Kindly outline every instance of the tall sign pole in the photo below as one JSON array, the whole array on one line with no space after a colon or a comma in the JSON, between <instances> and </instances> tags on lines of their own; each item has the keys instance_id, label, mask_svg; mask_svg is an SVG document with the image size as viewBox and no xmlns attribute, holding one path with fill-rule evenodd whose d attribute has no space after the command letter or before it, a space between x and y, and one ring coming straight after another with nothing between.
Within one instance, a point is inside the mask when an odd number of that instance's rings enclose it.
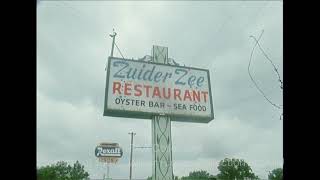
<instances>
[{"instance_id":1,"label":"tall sign pole","mask_svg":"<svg viewBox=\"0 0 320 180\"><path fill-rule=\"evenodd\" d=\"M168 48L155 45L152 48L152 62L148 61L140 60L134 61L134 60L115 57L109 57L105 91L104 116L133 118L148 119L152 119L152 180L173 180L172 151L171 121L207 123L214 119L209 70L184 66L174 65L168 62ZM132 175L132 142L131 145L130 172L130 180ZM133 134L131 134L133 140Z\"/></svg>"},{"instance_id":2,"label":"tall sign pole","mask_svg":"<svg viewBox=\"0 0 320 180\"><path fill-rule=\"evenodd\" d=\"M131 145L130 160L130 171L129 180L132 180L132 161L133 147L133 137L136 133L131 132L127 134L131 134Z\"/></svg>"},{"instance_id":3,"label":"tall sign pole","mask_svg":"<svg viewBox=\"0 0 320 180\"><path fill-rule=\"evenodd\" d=\"M173 180L172 152L171 129L171 120L170 116L165 115L157 115L153 116L151 126L152 124L152 180ZM154 45L152 49L152 54L153 56L152 61L156 63L168 64L168 48Z\"/></svg>"},{"instance_id":4,"label":"tall sign pole","mask_svg":"<svg viewBox=\"0 0 320 180\"><path fill-rule=\"evenodd\" d=\"M112 44L111 55L109 56L113 57L114 46L115 42L115 36L117 35L116 31L115 33L113 29L113 34L110 34L110 38L111 36L113 40L112 39Z\"/></svg>"}]
</instances>

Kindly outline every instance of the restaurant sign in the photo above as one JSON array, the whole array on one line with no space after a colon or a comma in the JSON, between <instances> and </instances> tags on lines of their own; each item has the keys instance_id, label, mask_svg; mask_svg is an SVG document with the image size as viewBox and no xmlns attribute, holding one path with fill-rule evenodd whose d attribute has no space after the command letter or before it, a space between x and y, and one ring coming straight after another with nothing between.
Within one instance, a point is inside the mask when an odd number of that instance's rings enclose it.
<instances>
[{"instance_id":1,"label":"restaurant sign","mask_svg":"<svg viewBox=\"0 0 320 180\"><path fill-rule=\"evenodd\" d=\"M172 121L198 122L203 123L207 123L213 119L213 111L209 71L205 69L156 63L109 57L106 82L104 116L124 117L150 119L155 115L166 115L170 116Z\"/></svg>"}]
</instances>

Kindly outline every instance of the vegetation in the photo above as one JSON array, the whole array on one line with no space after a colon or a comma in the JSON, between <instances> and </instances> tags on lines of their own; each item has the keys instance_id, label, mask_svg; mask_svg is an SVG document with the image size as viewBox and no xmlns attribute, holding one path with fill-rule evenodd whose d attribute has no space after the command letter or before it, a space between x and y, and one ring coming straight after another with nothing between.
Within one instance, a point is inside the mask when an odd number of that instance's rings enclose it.
<instances>
[{"instance_id":1,"label":"vegetation","mask_svg":"<svg viewBox=\"0 0 320 180\"><path fill-rule=\"evenodd\" d=\"M218 168L218 169L220 172L217 176L219 180L244 180L248 179L253 180L259 179L252 171L251 167L243 160L237 159L231 159L225 158L225 159L220 161Z\"/></svg>"},{"instance_id":2,"label":"vegetation","mask_svg":"<svg viewBox=\"0 0 320 180\"><path fill-rule=\"evenodd\" d=\"M174 180L258 180L259 178L254 173L249 165L244 160L236 159L230 159L226 158L220 161L218 167L219 173L215 176L211 174L204 170L193 171L188 174L190 175L179 178L178 176L174 176ZM37 180L89 180L89 173L84 170L84 166L77 161L72 166L67 163L63 161L60 161L55 164L44 166L37 169ZM283 172L282 168L278 168L271 171L268 176L268 180L282 180L283 176ZM148 177L147 180L152 180L152 177Z\"/></svg>"},{"instance_id":3,"label":"vegetation","mask_svg":"<svg viewBox=\"0 0 320 180\"><path fill-rule=\"evenodd\" d=\"M54 164L49 166L49 165L43 167L37 168L37 180L82 180L89 179L89 173L84 170L84 166L82 165L77 161L76 162L73 166L68 165L66 162L61 161Z\"/></svg>"},{"instance_id":4,"label":"vegetation","mask_svg":"<svg viewBox=\"0 0 320 180\"><path fill-rule=\"evenodd\" d=\"M283 178L283 170L282 168L278 168L273 170L269 173L268 178L270 180L282 180Z\"/></svg>"},{"instance_id":5,"label":"vegetation","mask_svg":"<svg viewBox=\"0 0 320 180\"><path fill-rule=\"evenodd\" d=\"M174 176L174 180L179 180L178 176ZM147 177L147 180L152 180L152 175L151 177Z\"/></svg>"},{"instance_id":6,"label":"vegetation","mask_svg":"<svg viewBox=\"0 0 320 180\"><path fill-rule=\"evenodd\" d=\"M189 176L183 177L182 176L181 180L216 180L216 178L212 175L210 175L207 171L201 170L199 171L194 171L189 173Z\"/></svg>"}]
</instances>

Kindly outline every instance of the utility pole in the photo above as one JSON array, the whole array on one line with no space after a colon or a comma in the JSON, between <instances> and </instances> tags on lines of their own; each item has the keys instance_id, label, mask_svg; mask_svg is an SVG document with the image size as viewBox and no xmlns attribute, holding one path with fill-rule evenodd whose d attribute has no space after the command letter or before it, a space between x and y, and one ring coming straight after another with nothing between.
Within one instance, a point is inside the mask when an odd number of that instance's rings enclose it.
<instances>
[{"instance_id":1,"label":"utility pole","mask_svg":"<svg viewBox=\"0 0 320 180\"><path fill-rule=\"evenodd\" d=\"M111 53L111 57L113 57L114 46L115 42L115 37L117 34L114 30L113 28L113 34L109 34L111 35L109 36L113 38L112 45Z\"/></svg>"},{"instance_id":2,"label":"utility pole","mask_svg":"<svg viewBox=\"0 0 320 180\"><path fill-rule=\"evenodd\" d=\"M107 161L107 179L109 179L109 163Z\"/></svg>"},{"instance_id":3,"label":"utility pole","mask_svg":"<svg viewBox=\"0 0 320 180\"><path fill-rule=\"evenodd\" d=\"M131 133L127 133L131 135L131 146L130 161L130 173L129 180L132 180L132 160L133 146L133 136L137 134L136 133L130 132Z\"/></svg>"}]
</instances>

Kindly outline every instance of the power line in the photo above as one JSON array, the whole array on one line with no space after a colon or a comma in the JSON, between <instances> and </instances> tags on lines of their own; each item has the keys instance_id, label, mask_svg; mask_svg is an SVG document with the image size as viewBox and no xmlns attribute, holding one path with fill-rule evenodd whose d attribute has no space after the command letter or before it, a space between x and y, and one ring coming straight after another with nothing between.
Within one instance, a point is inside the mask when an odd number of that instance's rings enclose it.
<instances>
[{"instance_id":1,"label":"power line","mask_svg":"<svg viewBox=\"0 0 320 180\"><path fill-rule=\"evenodd\" d=\"M268 56L260 45L260 44L257 39L253 36L251 35L250 37L254 39L256 42L256 43L259 47L259 48L263 54L269 61L272 65L274 69L274 70L276 73L278 77L278 81L280 82L280 88L283 89L283 83L281 79L277 68L273 62Z\"/></svg>"},{"instance_id":2,"label":"power line","mask_svg":"<svg viewBox=\"0 0 320 180\"><path fill-rule=\"evenodd\" d=\"M140 146L136 146L133 148L143 148L141 149L146 148L151 148L153 147L148 147Z\"/></svg>"},{"instance_id":3,"label":"power line","mask_svg":"<svg viewBox=\"0 0 320 180\"><path fill-rule=\"evenodd\" d=\"M264 32L264 30L262 30L262 32L259 37L257 41L255 38L256 42L252 50L250 57L248 68L248 73L251 79L251 80L255 86L258 90L270 104L279 109L280 109L282 108L278 105L277 105L274 103L269 99L258 85L254 79L253 78L250 72L250 67L252 59L253 53L255 48L258 44L258 43Z\"/></svg>"},{"instance_id":4,"label":"power line","mask_svg":"<svg viewBox=\"0 0 320 180\"><path fill-rule=\"evenodd\" d=\"M120 50L116 43L114 43L119 52L123 59L125 59Z\"/></svg>"}]
</instances>

